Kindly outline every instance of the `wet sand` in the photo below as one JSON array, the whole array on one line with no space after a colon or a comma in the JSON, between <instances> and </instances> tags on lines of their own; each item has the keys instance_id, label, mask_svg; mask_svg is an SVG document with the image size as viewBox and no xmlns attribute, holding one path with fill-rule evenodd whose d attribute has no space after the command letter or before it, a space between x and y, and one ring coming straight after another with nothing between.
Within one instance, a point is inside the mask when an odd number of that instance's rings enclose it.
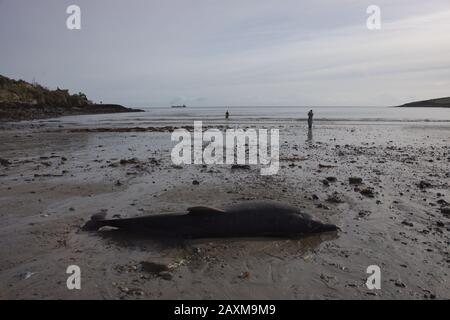
<instances>
[{"instance_id":1,"label":"wet sand","mask_svg":"<svg viewBox=\"0 0 450 320\"><path fill-rule=\"evenodd\" d=\"M450 216L444 212L450 202L450 126L446 123L419 123L317 122L310 140L304 122L274 123L280 130L280 172L273 176L261 176L258 165L236 171L225 165L213 166L189 165L180 167L171 165L170 153L173 145L168 130L94 130L108 125L104 123L83 126L53 120L2 125L0 133L0 158L6 160L0 166L0 299L159 299L221 299L450 299L450 261L449 246ZM181 211L192 205L220 206L252 199L269 199L297 206L322 221L337 224L342 230L337 234L325 234L297 240L277 239L209 239L190 241L158 241L133 237L108 230L98 233L81 232L79 228L93 214L105 209L109 217L125 217ZM368 265L380 265L382 279L381 290L370 291L365 285ZM80 266L82 274L81 290L68 290L66 268L73 264ZM160 273L148 270L142 262L167 265L167 271ZM362 184L349 184L349 177L362 178Z\"/></svg>"}]
</instances>

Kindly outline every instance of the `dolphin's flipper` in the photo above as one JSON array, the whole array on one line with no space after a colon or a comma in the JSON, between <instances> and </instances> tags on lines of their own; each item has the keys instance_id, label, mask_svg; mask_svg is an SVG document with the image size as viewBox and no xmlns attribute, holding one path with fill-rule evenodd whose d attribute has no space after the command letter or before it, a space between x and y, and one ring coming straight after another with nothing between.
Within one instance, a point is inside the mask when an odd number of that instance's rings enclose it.
<instances>
[{"instance_id":1,"label":"dolphin's flipper","mask_svg":"<svg viewBox=\"0 0 450 320\"><path fill-rule=\"evenodd\" d=\"M205 214L218 214L225 213L225 211L219 209L203 206L198 206L194 207L191 207L186 210L188 210L188 214L192 215Z\"/></svg>"},{"instance_id":2,"label":"dolphin's flipper","mask_svg":"<svg viewBox=\"0 0 450 320\"><path fill-rule=\"evenodd\" d=\"M105 220L107 212L102 210L103 211L101 211L97 213L92 215L91 218L92 221L96 221Z\"/></svg>"}]
</instances>

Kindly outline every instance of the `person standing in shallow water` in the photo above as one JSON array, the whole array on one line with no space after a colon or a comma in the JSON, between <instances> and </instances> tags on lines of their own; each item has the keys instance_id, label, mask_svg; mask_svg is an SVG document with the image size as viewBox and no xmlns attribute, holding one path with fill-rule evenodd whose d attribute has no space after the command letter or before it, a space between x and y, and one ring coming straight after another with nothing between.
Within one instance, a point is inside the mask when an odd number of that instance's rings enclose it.
<instances>
[{"instance_id":1,"label":"person standing in shallow water","mask_svg":"<svg viewBox=\"0 0 450 320\"><path fill-rule=\"evenodd\" d=\"M225 114L225 117L228 121L229 117L229 114L228 109Z\"/></svg>"},{"instance_id":2,"label":"person standing in shallow water","mask_svg":"<svg viewBox=\"0 0 450 320\"><path fill-rule=\"evenodd\" d=\"M308 127L310 131L312 129L313 119L313 112L311 109L308 113Z\"/></svg>"}]
</instances>

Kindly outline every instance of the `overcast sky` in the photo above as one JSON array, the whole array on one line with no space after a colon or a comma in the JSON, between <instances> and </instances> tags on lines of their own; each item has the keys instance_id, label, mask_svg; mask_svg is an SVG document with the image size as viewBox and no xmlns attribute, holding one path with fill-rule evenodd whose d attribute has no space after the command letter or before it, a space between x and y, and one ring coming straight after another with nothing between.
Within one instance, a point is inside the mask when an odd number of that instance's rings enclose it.
<instances>
[{"instance_id":1,"label":"overcast sky","mask_svg":"<svg viewBox=\"0 0 450 320\"><path fill-rule=\"evenodd\" d=\"M52 0L0 0L0 74L17 79L34 80L51 88L68 88L72 92L82 91L95 101L119 103L130 106L166 106L177 103L200 106L283 105L341 106L346 105L391 105L403 103L411 100L450 96L450 0L313 0L309 1L293 0L81 0L74 1ZM381 7L382 30L371 31L366 28L367 8L371 3ZM66 9L71 3L81 7L81 30L67 30L66 25Z\"/></svg>"}]
</instances>

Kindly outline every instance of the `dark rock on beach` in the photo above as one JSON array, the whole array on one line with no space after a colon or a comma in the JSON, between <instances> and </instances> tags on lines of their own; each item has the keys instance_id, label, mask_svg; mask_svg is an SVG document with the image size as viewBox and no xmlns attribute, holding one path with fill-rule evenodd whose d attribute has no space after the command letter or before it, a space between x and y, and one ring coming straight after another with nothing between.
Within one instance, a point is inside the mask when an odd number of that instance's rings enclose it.
<instances>
[{"instance_id":1,"label":"dark rock on beach","mask_svg":"<svg viewBox=\"0 0 450 320\"><path fill-rule=\"evenodd\" d=\"M343 203L343 200L342 200L340 195L336 192L335 192L329 196L326 201L331 203L340 204L338 203Z\"/></svg>"},{"instance_id":2,"label":"dark rock on beach","mask_svg":"<svg viewBox=\"0 0 450 320\"><path fill-rule=\"evenodd\" d=\"M169 264L159 262L151 261L142 261L140 264L143 271L149 272L150 273L157 274L165 271L169 271L170 269L168 265Z\"/></svg>"},{"instance_id":3,"label":"dark rock on beach","mask_svg":"<svg viewBox=\"0 0 450 320\"><path fill-rule=\"evenodd\" d=\"M361 189L360 193L365 196L371 198L373 198L375 195L374 190L371 188L366 188L362 190Z\"/></svg>"},{"instance_id":4,"label":"dark rock on beach","mask_svg":"<svg viewBox=\"0 0 450 320\"><path fill-rule=\"evenodd\" d=\"M430 183L426 181L421 181L418 183L418 187L421 189L425 189L428 188L432 186L431 183Z\"/></svg>"},{"instance_id":5,"label":"dark rock on beach","mask_svg":"<svg viewBox=\"0 0 450 320\"><path fill-rule=\"evenodd\" d=\"M349 184L361 184L362 182L362 178L356 177L350 177L349 180Z\"/></svg>"},{"instance_id":6,"label":"dark rock on beach","mask_svg":"<svg viewBox=\"0 0 450 320\"><path fill-rule=\"evenodd\" d=\"M445 215L450 216L450 207L445 207L441 208L441 213Z\"/></svg>"},{"instance_id":7,"label":"dark rock on beach","mask_svg":"<svg viewBox=\"0 0 450 320\"><path fill-rule=\"evenodd\" d=\"M8 166L12 163L10 161L2 158L0 158L0 165L4 166Z\"/></svg>"},{"instance_id":8,"label":"dark rock on beach","mask_svg":"<svg viewBox=\"0 0 450 320\"><path fill-rule=\"evenodd\" d=\"M249 165L245 165L235 164L231 166L231 169L235 170L239 169L244 170L249 170L250 168L250 166Z\"/></svg>"}]
</instances>

